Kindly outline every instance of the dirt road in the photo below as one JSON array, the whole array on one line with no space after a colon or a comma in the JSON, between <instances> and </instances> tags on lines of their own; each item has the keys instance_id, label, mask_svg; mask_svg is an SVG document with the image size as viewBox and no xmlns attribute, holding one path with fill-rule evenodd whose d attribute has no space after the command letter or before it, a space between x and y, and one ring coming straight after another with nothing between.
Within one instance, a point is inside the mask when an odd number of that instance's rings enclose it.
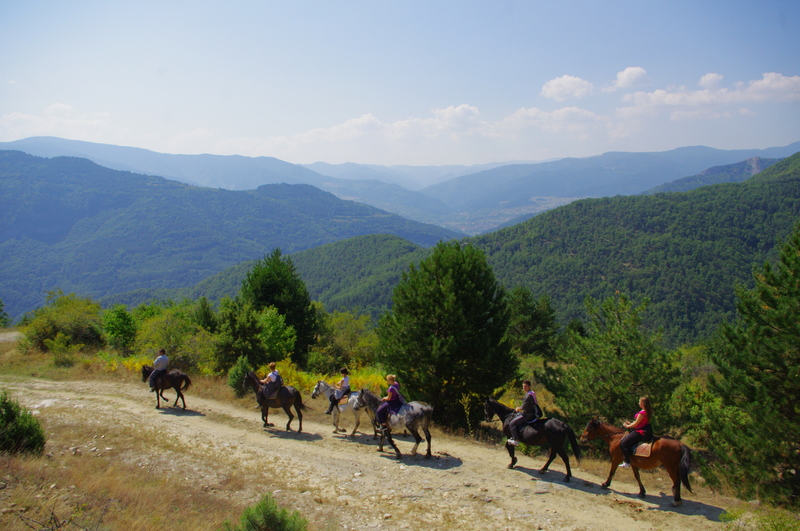
<instances>
[{"instance_id":1,"label":"dirt road","mask_svg":"<svg viewBox=\"0 0 800 531\"><path fill-rule=\"evenodd\" d=\"M598 486L606 478L594 476L573 462L573 481L564 484L564 466L557 460L546 475L537 474L544 461L521 456L517 469L506 469L509 459L504 448L451 437L433 439L434 458L426 460L424 454L410 458L411 437L397 439L405 458L399 461L390 453L378 453L371 435L359 434L353 439L333 434L327 417L318 414L326 404L305 398L317 413L305 419L302 433L284 431L286 417L282 411L272 410L270 418L277 427L262 429L259 411L202 399L187 392L187 409L154 409L154 399L141 382L58 382L11 378L0 374L0 385L38 416L94 423L100 435L104 425L128 426L134 429L151 430L157 440L171 440L174 451L162 453L162 465L173 477L210 490L238 475L260 479L244 481L238 494L254 502L266 491L272 491L279 502L300 512L313 522L326 521L332 529L433 530L570 529L574 530L723 529L719 516L727 502L698 487L696 494L686 493L683 507L671 508L670 486L665 480L662 488L649 488L647 499L639 500L631 471L620 471L609 491ZM83 450L101 452L132 462L154 459L150 454L114 450L117 445L110 435L101 445ZM342 427L352 428L352 418L343 418Z\"/></svg>"}]
</instances>

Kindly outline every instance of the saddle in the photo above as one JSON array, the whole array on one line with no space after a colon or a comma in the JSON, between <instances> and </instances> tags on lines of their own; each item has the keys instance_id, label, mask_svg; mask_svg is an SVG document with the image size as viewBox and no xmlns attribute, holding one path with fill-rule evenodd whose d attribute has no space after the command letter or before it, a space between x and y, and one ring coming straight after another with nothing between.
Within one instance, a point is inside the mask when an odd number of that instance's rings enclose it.
<instances>
[{"instance_id":1,"label":"saddle","mask_svg":"<svg viewBox=\"0 0 800 531\"><path fill-rule=\"evenodd\" d=\"M268 393L267 387L265 386L262 391L262 396L267 400L275 400L277 397L280 390L283 386L281 385L282 386L278 386L274 389L275 390Z\"/></svg>"},{"instance_id":2,"label":"saddle","mask_svg":"<svg viewBox=\"0 0 800 531\"><path fill-rule=\"evenodd\" d=\"M650 457L652 448L653 441L649 442L641 443L635 448L633 455L641 457Z\"/></svg>"}]
</instances>

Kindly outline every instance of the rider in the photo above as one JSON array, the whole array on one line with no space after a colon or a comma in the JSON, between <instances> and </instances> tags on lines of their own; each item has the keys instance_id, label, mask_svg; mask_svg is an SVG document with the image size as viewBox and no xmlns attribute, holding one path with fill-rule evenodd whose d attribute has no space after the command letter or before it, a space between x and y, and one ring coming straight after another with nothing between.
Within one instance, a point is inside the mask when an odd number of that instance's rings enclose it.
<instances>
[{"instance_id":1,"label":"rider","mask_svg":"<svg viewBox=\"0 0 800 531\"><path fill-rule=\"evenodd\" d=\"M377 420L382 430L388 429L388 418L391 413L397 413L401 406L406 403L405 399L399 390L400 385L397 381L395 375L389 374L386 378L389 387L387 391L387 396L382 399L383 403L377 408L376 413Z\"/></svg>"},{"instance_id":2,"label":"rider","mask_svg":"<svg viewBox=\"0 0 800 531\"><path fill-rule=\"evenodd\" d=\"M641 409L635 416L634 421L622 424L625 428L634 430L625 435L620 444L623 455L623 462L619 467L626 468L630 467L630 459L637 445L641 442L647 442L653 439L653 432L651 422L653 415L652 406L649 397L641 397L639 400L639 405Z\"/></svg>"},{"instance_id":3,"label":"rider","mask_svg":"<svg viewBox=\"0 0 800 531\"><path fill-rule=\"evenodd\" d=\"M524 398L521 406L514 409L518 414L512 419L509 425L511 436L507 442L513 446L517 446L519 437L519 427L538 418L538 403L535 392L531 388L531 382L528 380L524 380L523 383Z\"/></svg>"},{"instance_id":4,"label":"rider","mask_svg":"<svg viewBox=\"0 0 800 531\"><path fill-rule=\"evenodd\" d=\"M342 368L340 371L342 378L336 385L336 389L330 396L330 404L326 414L331 414L333 408L337 406L339 401L345 396L349 395L351 391L350 386L349 372L347 368Z\"/></svg>"},{"instance_id":5,"label":"rider","mask_svg":"<svg viewBox=\"0 0 800 531\"><path fill-rule=\"evenodd\" d=\"M272 361L268 366L271 372L266 377L259 382L264 384L263 394L265 398L269 398L275 390L280 388L283 384L282 378L276 368L276 362Z\"/></svg>"},{"instance_id":6,"label":"rider","mask_svg":"<svg viewBox=\"0 0 800 531\"><path fill-rule=\"evenodd\" d=\"M153 365L154 368L150 375L149 380L150 392L155 392L157 389L158 381L167 369L169 361L163 348L159 350L159 356L154 360Z\"/></svg>"}]
</instances>

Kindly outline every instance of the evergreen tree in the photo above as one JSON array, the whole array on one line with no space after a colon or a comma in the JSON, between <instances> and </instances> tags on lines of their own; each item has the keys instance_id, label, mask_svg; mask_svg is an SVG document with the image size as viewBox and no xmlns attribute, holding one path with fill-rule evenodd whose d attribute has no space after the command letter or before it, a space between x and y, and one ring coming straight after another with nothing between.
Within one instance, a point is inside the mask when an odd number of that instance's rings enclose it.
<instances>
[{"instance_id":1,"label":"evergreen tree","mask_svg":"<svg viewBox=\"0 0 800 531\"><path fill-rule=\"evenodd\" d=\"M462 246L457 242L440 242L429 256L416 267L412 264L393 292L393 311L382 318L378 330L380 342L380 359L388 370L397 374L407 398L425 401L434 406L434 418L445 425L467 427L479 401L516 376L517 365L505 336L509 318L504 289L497 281L482 252L471 245Z\"/></svg>"},{"instance_id":2,"label":"evergreen tree","mask_svg":"<svg viewBox=\"0 0 800 531\"><path fill-rule=\"evenodd\" d=\"M0 328L9 326L12 321L8 314L4 309L4 303L0 298Z\"/></svg>"},{"instance_id":3,"label":"evergreen tree","mask_svg":"<svg viewBox=\"0 0 800 531\"><path fill-rule=\"evenodd\" d=\"M229 299L222 299L219 315L219 330L215 350L216 371L226 372L233 366L240 357L244 357L251 367L258 367L268 362L265 347L260 336L262 329L258 319L258 314L249 303L240 304Z\"/></svg>"},{"instance_id":4,"label":"evergreen tree","mask_svg":"<svg viewBox=\"0 0 800 531\"><path fill-rule=\"evenodd\" d=\"M544 295L537 300L533 296L530 290L522 286L518 286L509 292L508 301L510 312L510 322L508 330L508 337L511 344L511 351L520 359L533 355L545 358L551 357L553 353L552 343L557 334L557 328L554 310L550 304L549 296Z\"/></svg>"},{"instance_id":5,"label":"evergreen tree","mask_svg":"<svg viewBox=\"0 0 800 531\"><path fill-rule=\"evenodd\" d=\"M586 306L590 318L585 331L576 326L570 327L556 362L546 362L542 380L548 389L556 395L556 403L569 417L583 421L592 416L600 416L615 424L625 419L631 420L636 410L639 397L649 395L655 407L655 425L658 431L663 431L669 413L658 409L658 405L665 405L675 385L678 373L672 361L672 355L660 345L660 334L650 334L641 327L641 314L647 306L647 299L637 308L625 295L617 294L598 305L593 299L587 299Z\"/></svg>"},{"instance_id":6,"label":"evergreen tree","mask_svg":"<svg viewBox=\"0 0 800 531\"><path fill-rule=\"evenodd\" d=\"M271 254L256 262L243 280L239 296L241 302L250 304L256 312L273 305L285 318L286 324L294 328L296 337L291 360L301 367L305 367L309 348L316 341L317 325L316 309L311 302L308 291L289 257L283 258L281 252L277 247Z\"/></svg>"},{"instance_id":7,"label":"evergreen tree","mask_svg":"<svg viewBox=\"0 0 800 531\"><path fill-rule=\"evenodd\" d=\"M704 469L704 474L716 486L724 479L742 496L748 498L755 496L764 500L795 505L800 504L800 313L800 224L782 247L777 265L764 264L760 271L754 271L755 289L746 290L740 286L736 287L738 319L734 324L723 326L710 351L710 356L720 372L711 376L709 388L710 395L703 407L703 415L697 428L707 434L706 444L717 460Z\"/></svg>"},{"instance_id":8,"label":"evergreen tree","mask_svg":"<svg viewBox=\"0 0 800 531\"><path fill-rule=\"evenodd\" d=\"M129 354L133 346L137 332L137 325L134 318L124 305L118 304L102 313L103 328L106 335L108 344L125 354Z\"/></svg>"}]
</instances>

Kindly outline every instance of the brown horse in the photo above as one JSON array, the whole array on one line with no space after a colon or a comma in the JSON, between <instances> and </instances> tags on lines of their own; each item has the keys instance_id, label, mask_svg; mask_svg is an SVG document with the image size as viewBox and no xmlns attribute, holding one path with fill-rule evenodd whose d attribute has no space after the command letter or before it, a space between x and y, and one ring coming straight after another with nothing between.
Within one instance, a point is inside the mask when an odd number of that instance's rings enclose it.
<instances>
[{"instance_id":1,"label":"brown horse","mask_svg":"<svg viewBox=\"0 0 800 531\"><path fill-rule=\"evenodd\" d=\"M157 401L156 409L160 409L160 399L168 401L163 395L163 390L173 388L176 392L176 398L173 407L177 407L177 402L179 398L182 400L184 410L186 409L185 398L182 391L187 389L192 383L188 375L177 369L173 369L162 374L158 380L156 393ZM142 368L142 381L146 382L154 369L152 366L144 365Z\"/></svg>"},{"instance_id":2,"label":"brown horse","mask_svg":"<svg viewBox=\"0 0 800 531\"><path fill-rule=\"evenodd\" d=\"M674 499L672 505L677 507L682 503L680 491L681 483L691 492L688 476L691 464L690 448L676 440L669 437L656 437L653 441L650 456L646 457L635 455L631 456L631 468L640 488L639 497L645 498L646 492L640 478L639 469L653 469L662 465L667 471L673 482L672 490ZM610 472L608 478L600 487L608 488L618 467L623 461L623 454L620 444L627 431L593 418L587 425L581 437L582 442L600 438L608 443L612 460Z\"/></svg>"}]
</instances>

